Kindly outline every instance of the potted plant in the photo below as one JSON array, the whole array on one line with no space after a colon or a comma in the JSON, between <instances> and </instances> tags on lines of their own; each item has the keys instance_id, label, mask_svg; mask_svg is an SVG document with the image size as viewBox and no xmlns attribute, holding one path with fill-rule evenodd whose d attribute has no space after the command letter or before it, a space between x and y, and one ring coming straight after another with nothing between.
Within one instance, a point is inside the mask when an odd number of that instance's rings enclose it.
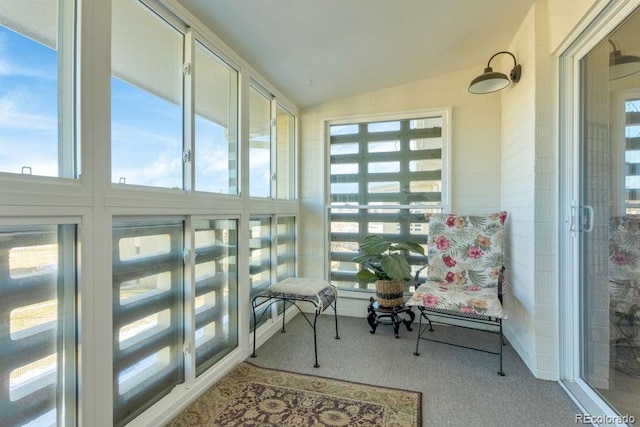
<instances>
[{"instance_id":1,"label":"potted plant","mask_svg":"<svg viewBox=\"0 0 640 427\"><path fill-rule=\"evenodd\" d=\"M404 282L411 280L411 269L406 257L402 252L409 251L424 255L424 250L422 246L416 243L407 241L401 242L393 242L378 235L369 235L361 242L359 249L361 254L352 260L362 266L356 277L360 282L371 283L376 282L376 294L379 305L385 307L394 307L403 304Z\"/></svg>"}]
</instances>

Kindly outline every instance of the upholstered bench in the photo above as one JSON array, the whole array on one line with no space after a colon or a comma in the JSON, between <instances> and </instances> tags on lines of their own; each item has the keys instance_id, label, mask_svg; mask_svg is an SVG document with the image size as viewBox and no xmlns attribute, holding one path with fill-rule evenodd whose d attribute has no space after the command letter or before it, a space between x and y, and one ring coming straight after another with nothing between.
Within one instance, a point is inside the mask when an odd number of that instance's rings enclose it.
<instances>
[{"instance_id":1,"label":"upholstered bench","mask_svg":"<svg viewBox=\"0 0 640 427\"><path fill-rule=\"evenodd\" d=\"M282 316L282 328L281 332L285 332L285 314L288 303L296 307L313 330L314 339L315 367L319 367L317 349L316 321L319 315L329 307L333 307L336 333L335 338L339 340L337 314L337 288L326 281L311 278L293 277L273 284L264 291L253 298L252 305L254 324L258 324L256 309L267 304L260 318L266 313L268 308L273 304L281 301L285 304ZM313 322L300 307L299 303L309 303L314 309ZM252 357L256 357L256 334L254 330L253 339L253 350Z\"/></svg>"}]
</instances>

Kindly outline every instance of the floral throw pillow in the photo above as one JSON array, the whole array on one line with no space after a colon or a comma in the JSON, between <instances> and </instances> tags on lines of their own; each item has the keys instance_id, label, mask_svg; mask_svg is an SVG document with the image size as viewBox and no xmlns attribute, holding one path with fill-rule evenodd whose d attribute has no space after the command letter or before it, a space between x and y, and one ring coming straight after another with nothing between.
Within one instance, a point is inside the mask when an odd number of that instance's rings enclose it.
<instances>
[{"instance_id":1,"label":"floral throw pillow","mask_svg":"<svg viewBox=\"0 0 640 427\"><path fill-rule=\"evenodd\" d=\"M609 230L610 234L609 247L610 251L609 274L610 279L614 281L628 281L634 283L640 281L640 217L636 216L623 216L610 218Z\"/></svg>"},{"instance_id":2,"label":"floral throw pillow","mask_svg":"<svg viewBox=\"0 0 640 427\"><path fill-rule=\"evenodd\" d=\"M449 283L457 285L474 286L485 288L497 287L499 275L504 262L503 253L503 229L507 214L503 211L497 213L477 215L428 214L429 227L428 260L429 258L428 279L432 281Z\"/></svg>"}]
</instances>

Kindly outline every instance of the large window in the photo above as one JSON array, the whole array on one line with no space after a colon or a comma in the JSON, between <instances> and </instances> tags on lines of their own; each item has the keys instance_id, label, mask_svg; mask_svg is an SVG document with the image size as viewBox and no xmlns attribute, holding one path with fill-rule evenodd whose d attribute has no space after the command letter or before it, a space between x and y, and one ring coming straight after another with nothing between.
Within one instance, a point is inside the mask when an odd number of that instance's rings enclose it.
<instances>
[{"instance_id":1,"label":"large window","mask_svg":"<svg viewBox=\"0 0 640 427\"><path fill-rule=\"evenodd\" d=\"M181 220L153 220L119 219L113 224L113 286L114 298L113 311L114 333L114 422L119 425L125 424L165 395L177 384L184 382L186 378L200 375L238 346L237 299L237 221L229 219L192 219L192 231L184 231L187 223ZM185 363L185 359L194 357L195 371L188 371L194 363Z\"/></svg>"},{"instance_id":2,"label":"large window","mask_svg":"<svg viewBox=\"0 0 640 427\"><path fill-rule=\"evenodd\" d=\"M76 391L75 378L76 312L75 308L76 274L75 256L76 238L74 225L32 225L26 226L0 226L0 411L5 425L46 426L54 425L67 426L75 425L75 407Z\"/></svg>"},{"instance_id":3,"label":"large window","mask_svg":"<svg viewBox=\"0 0 640 427\"><path fill-rule=\"evenodd\" d=\"M114 0L112 16L112 54L111 139L112 182L171 188L183 188L183 89L184 35L137 0Z\"/></svg>"},{"instance_id":4,"label":"large window","mask_svg":"<svg viewBox=\"0 0 640 427\"><path fill-rule=\"evenodd\" d=\"M291 200L295 198L295 174L296 170L295 165L295 119L293 115L280 105L277 105L276 114L276 144L277 148L276 153L276 179L277 185L276 198L281 199Z\"/></svg>"},{"instance_id":5,"label":"large window","mask_svg":"<svg viewBox=\"0 0 640 427\"><path fill-rule=\"evenodd\" d=\"M277 232L276 236L277 246L276 254L277 262L277 280L281 281L289 277L294 277L296 274L296 226L295 217L291 216L279 216L277 219Z\"/></svg>"},{"instance_id":6,"label":"large window","mask_svg":"<svg viewBox=\"0 0 640 427\"><path fill-rule=\"evenodd\" d=\"M219 374L250 330L239 330L239 313L246 317L247 283L239 284L238 276L249 272L254 294L274 281L295 274L295 177L296 109L253 78L253 71L233 50L217 48L218 39L184 8L175 8L157 0L0 0L0 415L0 425L47 426L105 423L159 425L174 408L163 403L182 401L195 389L205 387ZM242 245L256 245L238 255L239 235L243 237ZM103 26L105 12L111 14L110 29ZM254 89L240 83L241 72ZM252 140L239 141L240 130Z\"/></svg>"},{"instance_id":7,"label":"large window","mask_svg":"<svg viewBox=\"0 0 640 427\"><path fill-rule=\"evenodd\" d=\"M253 217L250 222L250 240L249 244L250 256L250 296L251 300L270 286L274 280L281 281L289 277L295 277L297 268L296 259L296 217L287 215L275 216ZM284 307L283 302L278 302L271 307L277 307L266 314L267 305L260 306L256 311L257 325L253 324L253 318L251 318L251 331L265 323L277 313L281 313Z\"/></svg>"},{"instance_id":8,"label":"large window","mask_svg":"<svg viewBox=\"0 0 640 427\"><path fill-rule=\"evenodd\" d=\"M256 89L252 87L250 90L250 118L249 165L249 188L250 196L267 198L271 196L271 184L272 180L271 169L271 100Z\"/></svg>"},{"instance_id":9,"label":"large window","mask_svg":"<svg viewBox=\"0 0 640 427\"><path fill-rule=\"evenodd\" d=\"M259 217L250 219L249 249L250 251L250 300L260 293L267 289L272 284L271 270L272 272L272 255L271 251L272 245L272 232L271 228L272 221L271 217ZM252 332L258 326L264 323L269 318L269 314L263 316L264 306L261 310L256 312L256 316L260 319L256 326L252 320L251 327Z\"/></svg>"},{"instance_id":10,"label":"large window","mask_svg":"<svg viewBox=\"0 0 640 427\"><path fill-rule=\"evenodd\" d=\"M195 153L195 190L227 194L238 194L238 155L237 132L237 103L238 81L237 72L231 68L202 44L196 42L195 57Z\"/></svg>"},{"instance_id":11,"label":"large window","mask_svg":"<svg viewBox=\"0 0 640 427\"><path fill-rule=\"evenodd\" d=\"M137 221L117 220L113 226L113 320L114 346L113 352L114 396L114 424L124 425L153 403L170 392L175 385L184 381L183 356L183 221Z\"/></svg>"},{"instance_id":12,"label":"large window","mask_svg":"<svg viewBox=\"0 0 640 427\"><path fill-rule=\"evenodd\" d=\"M236 220L195 220L195 330L196 364L197 375L199 375L225 356L238 345L238 324L237 249L238 232Z\"/></svg>"},{"instance_id":13,"label":"large window","mask_svg":"<svg viewBox=\"0 0 640 427\"><path fill-rule=\"evenodd\" d=\"M251 86L250 93L250 103L249 180L249 190L250 196L255 197L291 200L295 198L296 169L295 164L295 143L296 139L295 118L286 108L276 102L272 96L265 94L264 90Z\"/></svg>"},{"instance_id":14,"label":"large window","mask_svg":"<svg viewBox=\"0 0 640 427\"><path fill-rule=\"evenodd\" d=\"M74 14L74 1L51 0L46 1L2 1L0 8L0 152L0 171L18 174L73 178L77 176L73 128L74 44L74 27L59 25L63 18Z\"/></svg>"},{"instance_id":15,"label":"large window","mask_svg":"<svg viewBox=\"0 0 640 427\"><path fill-rule=\"evenodd\" d=\"M330 124L330 203L331 281L340 287L350 289L366 289L374 286L357 282L355 277L358 267L352 260L357 254L359 244L368 234L380 234L392 240L409 240L426 244L428 230L424 214L428 212L438 212L446 208L446 159L443 155L447 150L446 111L441 114L399 120ZM416 269L423 265L426 259L412 254L409 261Z\"/></svg>"}]
</instances>

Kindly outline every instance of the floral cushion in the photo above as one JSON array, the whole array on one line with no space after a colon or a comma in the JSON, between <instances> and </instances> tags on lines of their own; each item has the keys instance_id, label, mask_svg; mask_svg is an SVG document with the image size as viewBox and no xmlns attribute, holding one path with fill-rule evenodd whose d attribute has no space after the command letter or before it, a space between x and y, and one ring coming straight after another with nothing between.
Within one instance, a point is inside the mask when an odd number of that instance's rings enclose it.
<instances>
[{"instance_id":1,"label":"floral cushion","mask_svg":"<svg viewBox=\"0 0 640 427\"><path fill-rule=\"evenodd\" d=\"M406 305L411 306L420 306L436 310L451 311L457 312L466 315L478 315L499 318L505 318L507 317L498 298L497 288L485 288L478 286L459 285L443 282L427 281L419 286Z\"/></svg>"},{"instance_id":2,"label":"floral cushion","mask_svg":"<svg viewBox=\"0 0 640 427\"><path fill-rule=\"evenodd\" d=\"M621 313L627 313L635 305L640 306L640 216L622 216L610 218L609 251L609 291L612 310Z\"/></svg>"},{"instance_id":3,"label":"floral cushion","mask_svg":"<svg viewBox=\"0 0 640 427\"><path fill-rule=\"evenodd\" d=\"M475 215L433 214L428 216L430 237L428 245L428 257L429 261L428 280L419 287L407 303L437 310L453 311L468 315L478 315L501 318L507 318L498 297L498 282L504 261L502 248L503 244L503 228L507 215L505 211L491 214Z\"/></svg>"}]
</instances>

